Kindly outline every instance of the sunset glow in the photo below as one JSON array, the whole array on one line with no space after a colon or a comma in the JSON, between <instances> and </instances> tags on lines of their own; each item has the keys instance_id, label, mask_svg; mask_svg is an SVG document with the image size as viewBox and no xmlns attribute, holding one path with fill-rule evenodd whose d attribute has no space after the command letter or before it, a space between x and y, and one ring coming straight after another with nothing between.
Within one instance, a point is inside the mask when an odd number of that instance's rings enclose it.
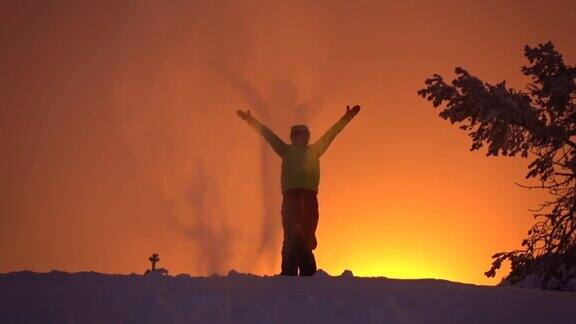
<instances>
[{"instance_id":1,"label":"sunset glow","mask_svg":"<svg viewBox=\"0 0 576 324\"><path fill-rule=\"evenodd\" d=\"M510 86L521 89L528 82L521 75L523 45L553 41L568 64L576 63L576 1L554 1L554 5L539 1L401 1L336 1L319 4L303 1L285 3L254 0L171 4L161 1L133 1L114 5L69 3L57 5L8 1L0 5L2 50L0 126L1 137L0 272L31 270L94 271L112 273L143 273L150 253L160 253L160 264L174 274L207 275L235 270L263 275L279 273L281 240L280 205L280 161L255 133L236 118L235 109L248 109L288 142L291 124L307 123L313 141L344 114L346 105L362 105L362 111L338 136L321 160L317 265L332 275L348 269L358 276L383 276L391 278L434 278L488 285L497 284L507 268L491 279L484 277L493 253L517 248L533 221L529 211L547 196L541 192L520 189L514 182L523 183L528 159L485 157L485 151L470 152L470 142L463 132L439 117L431 104L417 95L426 78L437 72L450 77L458 65L492 83L507 80Z\"/></svg>"}]
</instances>

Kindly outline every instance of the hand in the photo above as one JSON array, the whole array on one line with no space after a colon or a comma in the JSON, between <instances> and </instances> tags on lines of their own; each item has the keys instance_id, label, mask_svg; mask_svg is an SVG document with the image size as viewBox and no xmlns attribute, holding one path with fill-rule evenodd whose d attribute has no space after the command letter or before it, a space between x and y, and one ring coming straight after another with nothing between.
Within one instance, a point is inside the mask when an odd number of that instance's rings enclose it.
<instances>
[{"instance_id":1,"label":"hand","mask_svg":"<svg viewBox=\"0 0 576 324\"><path fill-rule=\"evenodd\" d=\"M357 115L360 110L361 107L359 105L355 105L353 108L351 108L348 106L346 106L346 111L345 116L350 119Z\"/></svg>"},{"instance_id":2,"label":"hand","mask_svg":"<svg viewBox=\"0 0 576 324\"><path fill-rule=\"evenodd\" d=\"M249 121L252 117L252 116L249 110L244 111L240 110L237 110L237 115L242 119L246 121Z\"/></svg>"}]
</instances>

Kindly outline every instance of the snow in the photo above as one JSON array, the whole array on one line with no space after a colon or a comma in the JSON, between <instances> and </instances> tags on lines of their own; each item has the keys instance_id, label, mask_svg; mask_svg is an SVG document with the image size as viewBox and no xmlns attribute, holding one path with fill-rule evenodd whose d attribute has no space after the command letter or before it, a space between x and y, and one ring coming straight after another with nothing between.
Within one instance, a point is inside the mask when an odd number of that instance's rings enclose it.
<instances>
[{"instance_id":1,"label":"snow","mask_svg":"<svg viewBox=\"0 0 576 324\"><path fill-rule=\"evenodd\" d=\"M530 274L518 282L511 284L505 280L499 285L506 286L512 286L517 287L537 289L539 288L551 290L559 290L571 292L576 292L576 267L572 267L570 271L560 272L559 276L552 276L548 278L540 274Z\"/></svg>"},{"instance_id":2,"label":"snow","mask_svg":"<svg viewBox=\"0 0 576 324\"><path fill-rule=\"evenodd\" d=\"M311 277L285 277L277 276L263 277L231 271L227 276L193 277L186 275L171 276L151 275L113 275L90 272L70 273L55 271L49 273L15 272L0 275L0 322L17 323L284 323L576 323L576 294L572 293L521 288L481 286L432 279L406 280L379 278L360 278L347 271L341 276L333 277L322 271Z\"/></svg>"}]
</instances>

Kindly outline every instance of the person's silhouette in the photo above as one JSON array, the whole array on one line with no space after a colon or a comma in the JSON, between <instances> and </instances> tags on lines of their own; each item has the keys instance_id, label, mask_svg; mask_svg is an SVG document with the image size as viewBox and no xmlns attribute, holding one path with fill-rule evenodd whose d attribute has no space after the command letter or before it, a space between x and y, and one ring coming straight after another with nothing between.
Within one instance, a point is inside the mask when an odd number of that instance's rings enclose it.
<instances>
[{"instance_id":1,"label":"person's silhouette","mask_svg":"<svg viewBox=\"0 0 576 324\"><path fill-rule=\"evenodd\" d=\"M319 159L327 149L336 136L360 110L360 106L356 105L352 108L346 106L346 112L314 145L309 145L310 133L306 125L294 125L291 129L291 144L289 145L256 119L249 111L238 110L237 115L258 131L282 159L281 185L283 195L282 212L281 210L284 235L282 257L281 274L293 276L310 276L316 272L316 262L312 251L317 247L317 241L315 235L319 217L317 196L320 172Z\"/></svg>"}]
</instances>

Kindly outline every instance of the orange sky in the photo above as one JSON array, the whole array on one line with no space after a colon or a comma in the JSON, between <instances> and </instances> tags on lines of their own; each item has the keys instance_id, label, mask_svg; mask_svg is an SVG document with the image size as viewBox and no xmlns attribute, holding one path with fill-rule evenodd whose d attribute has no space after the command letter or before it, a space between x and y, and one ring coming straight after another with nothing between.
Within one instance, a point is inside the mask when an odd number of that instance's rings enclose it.
<instances>
[{"instance_id":1,"label":"orange sky","mask_svg":"<svg viewBox=\"0 0 576 324\"><path fill-rule=\"evenodd\" d=\"M237 108L249 108L287 141L290 124L308 122L314 140L342 115L347 104L360 104L363 108L357 118L340 134L321 161L319 245L315 252L319 266L333 275L350 268L357 275L379 275L398 278L436 278L494 285L499 279L484 278L494 252L518 248L532 221L528 208L535 207L545 195L517 188L514 181L523 181L527 160L485 157L485 152L469 152L470 141L458 128L439 118L430 104L415 94L433 72L451 76L454 66L462 66L490 83L506 79L514 87L525 86L520 70L524 45L552 40L570 65L576 61L576 1L386 1L276 2L251 0L239 2L137 1L112 4L45 3L6 1L0 4L0 69L0 179L0 272L29 269L37 271L62 270L119 273L144 272L149 254L160 252L160 264L172 272L202 275L234 269L268 275L279 271L280 220L279 160L266 150L270 165L262 170L261 139L233 114ZM233 80L243 80L252 90L241 89ZM256 93L265 104L254 107ZM272 214L265 223L265 208Z\"/></svg>"}]
</instances>

